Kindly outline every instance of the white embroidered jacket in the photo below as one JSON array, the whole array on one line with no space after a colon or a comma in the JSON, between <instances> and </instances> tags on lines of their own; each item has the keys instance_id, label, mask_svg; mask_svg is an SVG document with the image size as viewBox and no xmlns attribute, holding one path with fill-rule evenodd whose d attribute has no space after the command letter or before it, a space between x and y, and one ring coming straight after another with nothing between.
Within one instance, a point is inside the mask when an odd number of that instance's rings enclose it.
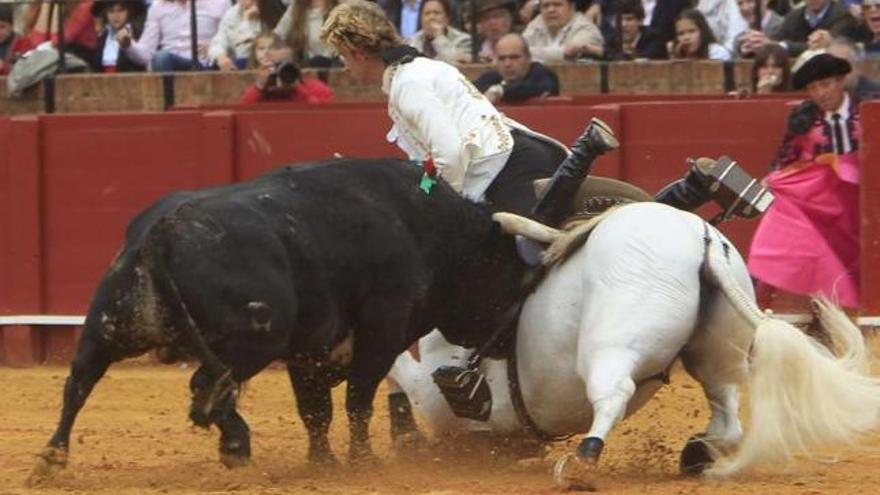
<instances>
[{"instance_id":1,"label":"white embroidered jacket","mask_svg":"<svg viewBox=\"0 0 880 495\"><path fill-rule=\"evenodd\" d=\"M390 65L385 71L382 90L389 96L388 111L394 124L387 136L388 142L394 142L412 159L421 160L432 157L440 175L462 195L476 201L482 200L484 192L505 165L513 147L513 140L505 118L456 68L446 63L419 56L410 63Z\"/></svg>"}]
</instances>

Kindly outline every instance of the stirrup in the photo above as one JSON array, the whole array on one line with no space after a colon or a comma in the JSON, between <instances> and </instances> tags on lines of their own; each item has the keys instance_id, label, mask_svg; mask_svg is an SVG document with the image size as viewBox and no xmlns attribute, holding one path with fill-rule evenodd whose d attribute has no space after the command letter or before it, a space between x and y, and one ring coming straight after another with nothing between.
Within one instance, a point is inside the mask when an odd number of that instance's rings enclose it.
<instances>
[{"instance_id":1,"label":"stirrup","mask_svg":"<svg viewBox=\"0 0 880 495\"><path fill-rule=\"evenodd\" d=\"M492 401L491 392L486 379L477 367L441 366L432 373L432 378L456 416L479 421L487 421L491 415Z\"/></svg>"}]
</instances>

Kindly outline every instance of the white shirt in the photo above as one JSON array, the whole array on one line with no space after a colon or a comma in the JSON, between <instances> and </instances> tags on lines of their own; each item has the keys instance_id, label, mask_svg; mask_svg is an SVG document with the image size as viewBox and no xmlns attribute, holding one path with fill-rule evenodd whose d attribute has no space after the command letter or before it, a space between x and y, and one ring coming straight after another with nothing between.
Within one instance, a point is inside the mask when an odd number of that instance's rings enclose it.
<instances>
[{"instance_id":1,"label":"white shirt","mask_svg":"<svg viewBox=\"0 0 880 495\"><path fill-rule=\"evenodd\" d=\"M645 17L643 20L643 25L648 26L651 24L653 16L654 10L656 6L658 0L642 0L642 5L645 13Z\"/></svg>"},{"instance_id":2,"label":"white shirt","mask_svg":"<svg viewBox=\"0 0 880 495\"><path fill-rule=\"evenodd\" d=\"M118 56L120 47L116 38L116 31L109 24L105 27L108 33L102 54L102 67L115 67L117 64Z\"/></svg>"},{"instance_id":3,"label":"white shirt","mask_svg":"<svg viewBox=\"0 0 880 495\"><path fill-rule=\"evenodd\" d=\"M385 72L383 79L383 91L389 96L388 111L394 125L387 135L388 141L396 143L411 159L422 160L432 157L439 175L463 196L476 201L482 200L485 191L505 165L513 147L513 139L503 115L454 67L446 63L418 56L413 62L390 66Z\"/></svg>"},{"instance_id":4,"label":"white shirt","mask_svg":"<svg viewBox=\"0 0 880 495\"><path fill-rule=\"evenodd\" d=\"M835 111L824 112L824 120L828 123L831 130L831 138L834 151L841 149L845 155L853 150L852 142L852 138L849 134L847 122L850 117L849 107L850 105L850 98L848 94L845 94L841 106ZM834 129L834 114L839 114L840 117L839 122L842 133L843 140L842 147L838 146Z\"/></svg>"}]
</instances>

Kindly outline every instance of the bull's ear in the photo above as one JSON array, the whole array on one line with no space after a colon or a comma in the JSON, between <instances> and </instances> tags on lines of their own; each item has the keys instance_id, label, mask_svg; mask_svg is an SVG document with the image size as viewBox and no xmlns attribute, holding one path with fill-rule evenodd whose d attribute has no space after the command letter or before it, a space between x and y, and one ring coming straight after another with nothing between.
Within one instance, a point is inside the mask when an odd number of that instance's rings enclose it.
<instances>
[{"instance_id":1,"label":"bull's ear","mask_svg":"<svg viewBox=\"0 0 880 495\"><path fill-rule=\"evenodd\" d=\"M510 213L503 212L499 212L492 215L492 219L499 224L503 232L512 235L520 235L540 243L549 244L555 241L562 234L559 230L549 227L531 219Z\"/></svg>"}]
</instances>

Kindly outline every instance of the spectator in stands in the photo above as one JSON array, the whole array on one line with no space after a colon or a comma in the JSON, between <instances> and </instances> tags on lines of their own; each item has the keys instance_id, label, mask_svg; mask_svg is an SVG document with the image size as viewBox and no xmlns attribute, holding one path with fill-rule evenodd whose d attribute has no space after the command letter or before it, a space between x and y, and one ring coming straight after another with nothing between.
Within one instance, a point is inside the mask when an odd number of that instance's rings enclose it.
<instances>
[{"instance_id":1,"label":"spectator in stands","mask_svg":"<svg viewBox=\"0 0 880 495\"><path fill-rule=\"evenodd\" d=\"M0 75L8 74L12 65L15 61L17 57L29 49L30 45L26 39L18 35L14 29L14 10L11 4L4 3L0 5Z\"/></svg>"},{"instance_id":2,"label":"spectator in stands","mask_svg":"<svg viewBox=\"0 0 880 495\"><path fill-rule=\"evenodd\" d=\"M94 58L97 46L97 35L91 13L92 2L88 0L77 0L66 2L59 17L59 3L54 3L50 0L43 0L29 4L35 15L35 23L28 36L28 40L33 47L48 41L57 46L59 39L58 35L62 21L66 52L75 55L87 63Z\"/></svg>"},{"instance_id":3,"label":"spectator in stands","mask_svg":"<svg viewBox=\"0 0 880 495\"><path fill-rule=\"evenodd\" d=\"M473 84L493 103L518 103L532 98L546 96L557 96L559 92L559 82L555 73L544 65L532 61L528 45L522 35L511 33L502 37L496 45L496 58L495 69L482 74Z\"/></svg>"},{"instance_id":4,"label":"spectator in stands","mask_svg":"<svg viewBox=\"0 0 880 495\"><path fill-rule=\"evenodd\" d=\"M16 31L19 35L28 33L33 26L34 19L29 18L29 15L34 14L30 10L30 5L19 0L0 0L0 4L4 3L9 4L12 9L12 24L16 27Z\"/></svg>"},{"instance_id":5,"label":"spectator in stands","mask_svg":"<svg viewBox=\"0 0 880 495\"><path fill-rule=\"evenodd\" d=\"M662 59L668 58L665 41L656 33L644 24L645 12L641 0L620 0L616 3L615 22L616 28L610 37L606 38L606 45L605 49L607 58L615 60Z\"/></svg>"},{"instance_id":6,"label":"spectator in stands","mask_svg":"<svg viewBox=\"0 0 880 495\"><path fill-rule=\"evenodd\" d=\"M515 4L514 0L472 0L477 2L476 15L478 32L482 39L479 55L480 60L484 62L493 62L495 58L495 45L502 36L511 32L513 28L513 9Z\"/></svg>"},{"instance_id":7,"label":"spectator in stands","mask_svg":"<svg viewBox=\"0 0 880 495\"><path fill-rule=\"evenodd\" d=\"M236 4L226 10L222 18L217 32L211 40L208 53L209 57L221 71L227 71L241 69L246 66L253 39L262 31L274 28L281 15L284 6L279 1L265 0L261 2L257 0L238 0ZM268 7L272 18L267 19L263 12L263 7Z\"/></svg>"},{"instance_id":8,"label":"spectator in stands","mask_svg":"<svg viewBox=\"0 0 880 495\"><path fill-rule=\"evenodd\" d=\"M422 0L419 22L419 31L406 41L426 56L454 64L471 62L471 36L450 26L450 5L448 0Z\"/></svg>"},{"instance_id":9,"label":"spectator in stands","mask_svg":"<svg viewBox=\"0 0 880 495\"><path fill-rule=\"evenodd\" d=\"M675 28L675 22L681 12L691 7L692 0L642 0L642 4L646 15L644 24L653 35L659 37L664 44L675 39L676 35Z\"/></svg>"},{"instance_id":10,"label":"spectator in stands","mask_svg":"<svg viewBox=\"0 0 880 495\"><path fill-rule=\"evenodd\" d=\"M867 100L880 98L880 84L864 75L861 70L861 66L865 56L863 47L844 37L837 37L830 42L827 48L828 53L832 55L847 60L853 69L845 76L844 81L845 85L851 96L855 98L859 102Z\"/></svg>"},{"instance_id":11,"label":"spectator in stands","mask_svg":"<svg viewBox=\"0 0 880 495\"><path fill-rule=\"evenodd\" d=\"M142 72L146 70L146 66L133 61L120 47L118 40L119 36L129 36L134 39L138 39L143 30L146 7L142 0L96 0L93 4L91 11L94 17L98 18L104 23L99 35L95 55L90 62L93 71L105 73L128 72Z\"/></svg>"},{"instance_id":12,"label":"spectator in stands","mask_svg":"<svg viewBox=\"0 0 880 495\"><path fill-rule=\"evenodd\" d=\"M706 18L706 22L714 35L717 42L729 51L733 51L733 45L734 41L738 35L749 28L749 27L739 10L736 0L700 0L697 4L697 9Z\"/></svg>"},{"instance_id":13,"label":"spectator in stands","mask_svg":"<svg viewBox=\"0 0 880 495\"><path fill-rule=\"evenodd\" d=\"M340 0L292 0L291 4L279 21L274 31L286 42L291 54L291 60L303 67L328 67L336 65L340 65L334 51L320 39L320 29L329 12L338 4Z\"/></svg>"},{"instance_id":14,"label":"spectator in stands","mask_svg":"<svg viewBox=\"0 0 880 495\"><path fill-rule=\"evenodd\" d=\"M758 0L737 0L737 5L742 16L745 20L749 28L760 31L772 38L776 36L782 25L785 18L770 6L771 0L761 0L761 10L762 18L759 26L757 23L756 16L756 8L758 4Z\"/></svg>"},{"instance_id":15,"label":"spectator in stands","mask_svg":"<svg viewBox=\"0 0 880 495\"><path fill-rule=\"evenodd\" d=\"M729 60L731 56L730 52L716 41L714 35L702 13L695 9L689 9L682 12L676 22L676 40L669 43L668 49L671 59L696 59Z\"/></svg>"},{"instance_id":16,"label":"spectator in stands","mask_svg":"<svg viewBox=\"0 0 880 495\"><path fill-rule=\"evenodd\" d=\"M530 22L523 33L535 60L544 63L556 63L564 61L573 61L583 57L601 58L604 54L604 39L597 26L588 20L584 14L576 11L573 0L540 0L540 15Z\"/></svg>"},{"instance_id":17,"label":"spectator in stands","mask_svg":"<svg viewBox=\"0 0 880 495\"><path fill-rule=\"evenodd\" d=\"M806 89L809 98L792 111L781 147L765 181L775 195L775 202L765 214L752 241L748 265L752 275L765 285L758 291L765 296L770 292L765 286L774 287L795 294L810 295L817 294L835 298L844 306L857 308L859 299L859 156L860 124L858 103L846 91L844 78L851 70L850 62L821 51L808 51L795 63L793 81L796 89Z\"/></svg>"},{"instance_id":18,"label":"spectator in stands","mask_svg":"<svg viewBox=\"0 0 880 495\"><path fill-rule=\"evenodd\" d=\"M856 20L843 5L832 0L804 0L803 4L786 15L776 39L782 43L792 56L797 56L806 49L825 43L833 37L838 36L844 36L854 39L858 34L858 24ZM768 43L770 39L758 39L756 44L762 45Z\"/></svg>"},{"instance_id":19,"label":"spectator in stands","mask_svg":"<svg viewBox=\"0 0 880 495\"><path fill-rule=\"evenodd\" d=\"M412 37L418 31L419 15L423 0L378 0L378 4L382 7L385 12L387 17L397 29L400 34L404 39Z\"/></svg>"},{"instance_id":20,"label":"spectator in stands","mask_svg":"<svg viewBox=\"0 0 880 495\"><path fill-rule=\"evenodd\" d=\"M769 0L762 0L762 20L759 27L755 20L757 0L737 0L741 14L747 22L749 28L737 36L734 43L734 53L740 57L750 57L755 56L756 50L762 46L766 45L765 40L777 38L783 22L783 17L769 6Z\"/></svg>"},{"instance_id":21,"label":"spectator in stands","mask_svg":"<svg viewBox=\"0 0 880 495\"><path fill-rule=\"evenodd\" d=\"M270 55L272 50L278 50L284 48L284 42L273 32L267 31L258 35L252 43L247 67L251 69L257 69L257 75L254 85L248 87L238 103L245 105L263 102L290 102L323 103L330 101L333 97L332 89L320 80L314 78L302 77L297 69L288 62L279 64L274 61ZM284 80L289 75L291 80ZM285 63L288 68L283 68ZM280 74L286 71L286 75Z\"/></svg>"},{"instance_id":22,"label":"spectator in stands","mask_svg":"<svg viewBox=\"0 0 880 495\"><path fill-rule=\"evenodd\" d=\"M230 0L200 0L196 2L196 8L198 23L197 36L198 60L194 63L191 50L190 7L186 0L153 0L148 10L146 23L141 38L135 42L132 36L124 34L118 37L119 44L133 61L142 64L149 64L151 70L157 72L186 71L193 70L195 64L205 68L209 65L208 48L210 41L217 32L222 16L230 6Z\"/></svg>"},{"instance_id":23,"label":"spectator in stands","mask_svg":"<svg viewBox=\"0 0 880 495\"><path fill-rule=\"evenodd\" d=\"M752 73L752 91L756 94L765 94L791 91L791 84L790 61L787 51L778 44L768 44L756 50Z\"/></svg>"},{"instance_id":24,"label":"spectator in stands","mask_svg":"<svg viewBox=\"0 0 880 495\"><path fill-rule=\"evenodd\" d=\"M868 57L876 57L880 56L880 0L863 0L861 5L864 25L864 35L860 38L864 41L865 51Z\"/></svg>"}]
</instances>

